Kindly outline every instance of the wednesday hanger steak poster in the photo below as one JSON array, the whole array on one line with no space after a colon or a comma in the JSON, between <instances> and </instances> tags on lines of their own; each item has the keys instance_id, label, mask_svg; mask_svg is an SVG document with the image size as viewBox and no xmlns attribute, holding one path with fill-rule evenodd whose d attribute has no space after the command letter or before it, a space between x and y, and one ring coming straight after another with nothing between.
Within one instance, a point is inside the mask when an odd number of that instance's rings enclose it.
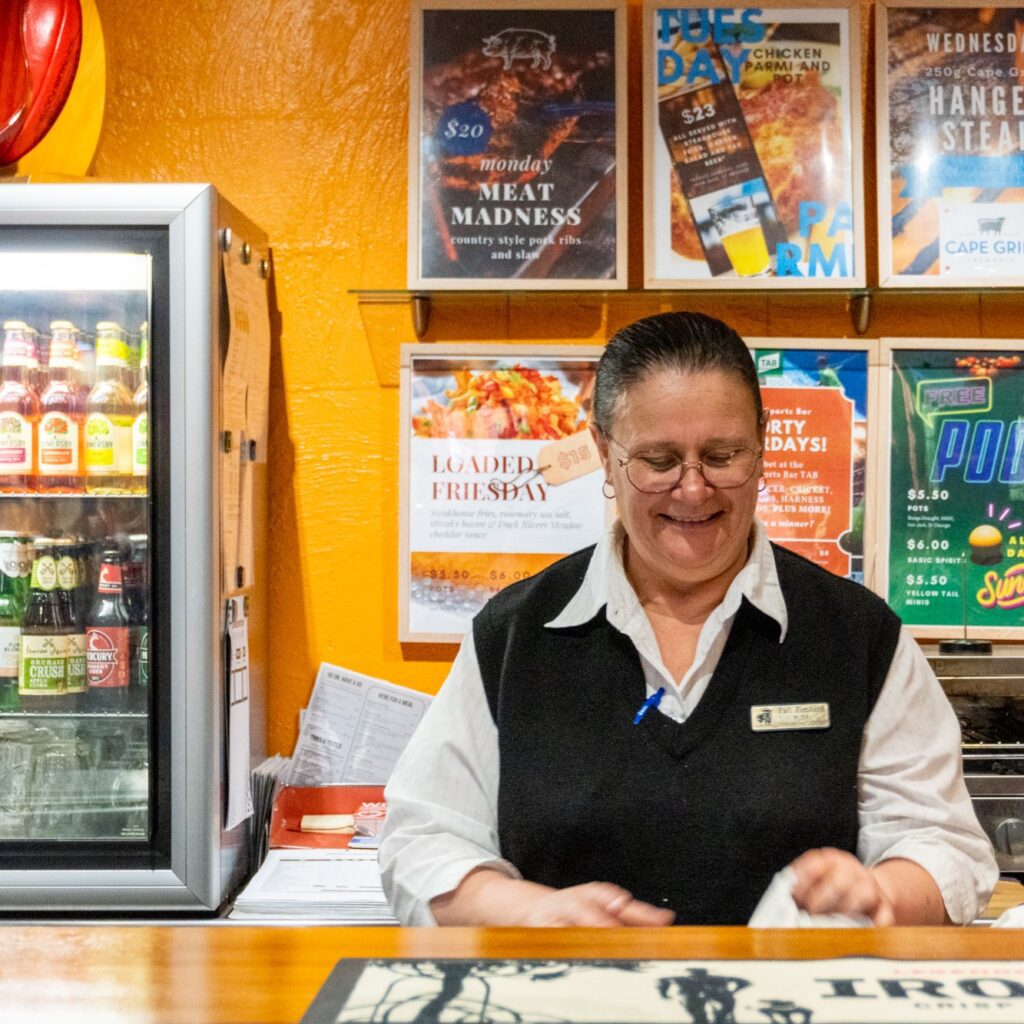
<instances>
[{"instance_id":1,"label":"wednesday hanger steak poster","mask_svg":"<svg viewBox=\"0 0 1024 1024\"><path fill-rule=\"evenodd\" d=\"M1024 1011L1024 965L1019 961L907 961L865 956L814 960L339 960L300 1024L351 1024L376 1022L449 1021L591 1024L676 1024L681 1021L714 1024L926 1024L1019 1023Z\"/></svg>"},{"instance_id":2,"label":"wednesday hanger steak poster","mask_svg":"<svg viewBox=\"0 0 1024 1024\"><path fill-rule=\"evenodd\" d=\"M596 542L605 527L608 503L602 494L603 472L587 425L599 348L555 349L550 346L463 346L464 351L412 345L403 347L402 388L402 527L400 547L400 640L457 642L488 599L507 585L527 578L564 556Z\"/></svg>"},{"instance_id":3,"label":"wednesday hanger steak poster","mask_svg":"<svg viewBox=\"0 0 1024 1024\"><path fill-rule=\"evenodd\" d=\"M545 4L473 0L416 0L412 12L410 164L409 286L439 288L625 288L626 166L625 9L619 0L549 0Z\"/></svg>"},{"instance_id":4,"label":"wednesday hanger steak poster","mask_svg":"<svg viewBox=\"0 0 1024 1024\"><path fill-rule=\"evenodd\" d=\"M890 287L1024 285L1024 7L998 3L976 6L919 3L880 4L877 10L877 79L878 115L880 283Z\"/></svg>"},{"instance_id":5,"label":"wednesday hanger steak poster","mask_svg":"<svg viewBox=\"0 0 1024 1024\"><path fill-rule=\"evenodd\" d=\"M670 7L647 0L644 19L645 281L649 287L785 288L862 286L865 281L860 143L859 7L835 0L807 6L747 7L740 6Z\"/></svg>"},{"instance_id":6,"label":"wednesday hanger steak poster","mask_svg":"<svg viewBox=\"0 0 1024 1024\"><path fill-rule=\"evenodd\" d=\"M916 344L882 340L888 366L889 439L891 450L887 488L889 514L886 600L918 636L956 636L965 626L970 636L999 638L1024 635L1024 417L1024 341L921 341Z\"/></svg>"},{"instance_id":7,"label":"wednesday hanger steak poster","mask_svg":"<svg viewBox=\"0 0 1024 1024\"><path fill-rule=\"evenodd\" d=\"M759 496L757 514L764 524L770 539L840 576L864 583L865 516L868 430L868 343L854 347L835 342L805 342L804 347L772 345L769 339L751 339L765 410L769 413L764 452L765 489Z\"/></svg>"}]
</instances>

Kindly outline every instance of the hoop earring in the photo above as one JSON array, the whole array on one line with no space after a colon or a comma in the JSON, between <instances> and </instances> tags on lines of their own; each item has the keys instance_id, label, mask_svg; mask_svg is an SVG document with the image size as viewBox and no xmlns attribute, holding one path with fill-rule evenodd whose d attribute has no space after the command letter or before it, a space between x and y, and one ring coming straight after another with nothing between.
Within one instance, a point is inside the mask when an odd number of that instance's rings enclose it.
<instances>
[{"instance_id":1,"label":"hoop earring","mask_svg":"<svg viewBox=\"0 0 1024 1024\"><path fill-rule=\"evenodd\" d=\"M760 482L758 488L758 493L763 493L767 488L767 481L763 473L760 478Z\"/></svg>"},{"instance_id":2,"label":"hoop earring","mask_svg":"<svg viewBox=\"0 0 1024 1024\"><path fill-rule=\"evenodd\" d=\"M606 478L602 485L602 492L605 498L609 500L614 499L615 495L614 488L610 481ZM611 487L611 493L607 490Z\"/></svg>"}]
</instances>

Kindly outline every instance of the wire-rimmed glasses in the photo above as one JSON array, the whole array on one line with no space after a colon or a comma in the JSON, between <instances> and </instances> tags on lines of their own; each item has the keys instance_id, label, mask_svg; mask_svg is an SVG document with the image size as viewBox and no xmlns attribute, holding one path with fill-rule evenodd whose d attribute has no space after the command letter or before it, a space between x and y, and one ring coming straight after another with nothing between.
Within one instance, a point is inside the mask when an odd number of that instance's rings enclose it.
<instances>
[{"instance_id":1,"label":"wire-rimmed glasses","mask_svg":"<svg viewBox=\"0 0 1024 1024\"><path fill-rule=\"evenodd\" d=\"M631 485L639 491L650 494L665 493L677 487L689 468L695 468L709 486L719 489L738 488L751 479L764 452L744 446L729 445L713 449L702 454L700 459L693 461L683 460L669 450L638 451L624 458L615 456L617 462L624 470ZM609 436L609 441L626 451L622 445Z\"/></svg>"}]
</instances>

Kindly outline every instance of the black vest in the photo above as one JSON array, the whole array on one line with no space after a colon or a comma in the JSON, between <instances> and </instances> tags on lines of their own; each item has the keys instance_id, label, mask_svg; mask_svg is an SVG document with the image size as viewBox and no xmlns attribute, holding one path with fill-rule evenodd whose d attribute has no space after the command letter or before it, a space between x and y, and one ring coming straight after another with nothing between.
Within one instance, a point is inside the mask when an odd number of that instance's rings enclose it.
<instances>
[{"instance_id":1,"label":"black vest","mask_svg":"<svg viewBox=\"0 0 1024 1024\"><path fill-rule=\"evenodd\" d=\"M855 853L858 830L857 771L863 728L886 677L898 639L900 621L878 597L777 546L773 551L790 622L782 644L777 623L743 599L717 670L689 720L679 724L652 710L635 726L632 719L646 696L641 660L630 640L611 626L602 611L581 627L554 629L543 626L559 614L581 585L594 548L588 548L499 593L473 620L474 641L490 709L498 729L500 758L498 824L501 853L530 880L560 888L596 880L618 883L643 901L675 910L677 924L745 924L773 874L809 848L831 846ZM757 732L751 728L751 706L826 702L832 723L828 729Z\"/></svg>"}]
</instances>

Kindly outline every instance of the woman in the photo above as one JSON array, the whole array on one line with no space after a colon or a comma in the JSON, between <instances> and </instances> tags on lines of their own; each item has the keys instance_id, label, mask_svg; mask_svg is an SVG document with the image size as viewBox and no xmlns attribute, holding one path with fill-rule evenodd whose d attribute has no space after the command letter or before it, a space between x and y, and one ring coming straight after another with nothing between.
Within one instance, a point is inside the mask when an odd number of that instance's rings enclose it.
<instances>
[{"instance_id":1,"label":"woman","mask_svg":"<svg viewBox=\"0 0 1024 1024\"><path fill-rule=\"evenodd\" d=\"M755 516L766 422L752 358L734 330L699 314L667 313L627 326L609 343L597 369L592 430L620 518L601 542L498 594L477 616L444 685L387 786L389 814L380 856L388 897L404 924L589 925L744 924L776 871L792 865L796 905L812 913L863 915L878 925L968 923L984 904L997 876L993 856L963 786L957 720L919 648L877 596L769 543Z\"/></svg>"}]
</instances>

